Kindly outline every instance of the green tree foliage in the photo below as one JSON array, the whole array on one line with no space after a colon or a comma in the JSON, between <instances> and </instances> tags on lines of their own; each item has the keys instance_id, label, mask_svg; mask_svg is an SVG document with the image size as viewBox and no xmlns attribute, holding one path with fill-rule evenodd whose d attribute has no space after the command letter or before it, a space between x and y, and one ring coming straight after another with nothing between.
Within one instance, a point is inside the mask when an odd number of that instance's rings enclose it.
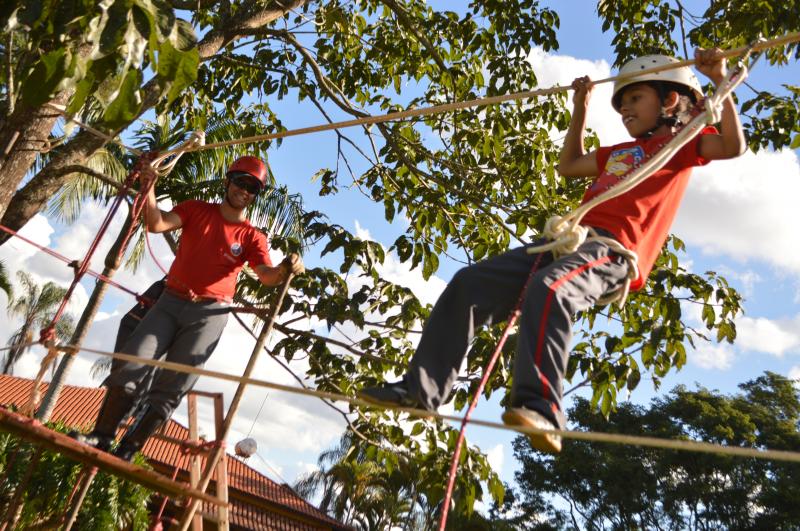
<instances>
[{"instance_id":1,"label":"green tree foliage","mask_svg":"<svg viewBox=\"0 0 800 531\"><path fill-rule=\"evenodd\" d=\"M104 472L99 472L88 492L75 524L76 529L104 531L110 529L147 530L150 522L147 505L151 492L133 482L121 480ZM15 529L39 529L56 528L68 507L68 501L74 485L82 468L81 464L66 458L55 452L46 450L42 454L26 487L22 511ZM0 483L0 511L6 512L7 506L27 471L34 448L10 434L0 433L0 468L2 479ZM51 428L64 433L68 428L60 424L53 424ZM143 457L137 456L137 464L144 465Z\"/></svg>"},{"instance_id":2,"label":"green tree foliage","mask_svg":"<svg viewBox=\"0 0 800 531\"><path fill-rule=\"evenodd\" d=\"M612 445L569 440L557 458L543 456L532 449L523 436L514 440L514 451L522 466L516 475L521 495L518 507L525 515L516 519L523 529L535 529L537 525L550 524L551 529L795 529L800 525L800 489L796 481L800 466L785 462ZM692 391L680 386L663 398L654 399L648 407L625 403L607 420L596 413L586 400L578 399L568 415L575 429L705 441L723 445L764 449L800 450L800 394L792 381L773 373L767 373L741 385L738 394L725 395L703 388Z\"/></svg>"},{"instance_id":3,"label":"green tree foliage","mask_svg":"<svg viewBox=\"0 0 800 531\"><path fill-rule=\"evenodd\" d=\"M533 46L557 52L558 11L533 0L480 0L432 5L421 0L251 0L211 2L204 0L110 0L102 4L77 3L65 26L55 2L13 2L3 13L0 47L7 68L0 70L0 95L8 112L0 118L0 146L13 145L0 176L0 213L8 205L1 223L17 228L39 212L103 141L86 132L53 130L57 118L19 95L34 69L46 83L61 79L48 96L104 131L122 128L149 109L170 120L180 132L205 127L208 117L218 112L230 117L246 108L264 131L282 131L285 117L274 110L277 100L296 100L318 110L321 122L536 88L539 83L525 56ZM348 328L347 341L313 333L293 320L277 327L283 336L271 353L286 360L308 355L310 368L305 380L324 390L348 394L399 373L410 358L414 336L429 311L411 291L382 277L380 267L389 251L430 278L443 258L468 264L535 238L549 216L567 211L580 201L584 183L560 181L554 170L559 147L551 132L565 130L570 119L564 95L341 131L335 160L321 160L315 178L322 196L333 196L353 188L382 207L386 220L409 219L388 249L345 230L351 219L330 219L325 212L305 212L302 238L273 238L273 245L282 250L297 249L301 241L318 247L333 267L310 264L308 273L296 280L283 310L314 318L332 330ZM592 387L592 402L606 415L614 411L619 390L634 390L643 378L655 382L684 365L689 345L710 339L733 342L741 298L715 273L690 274L679 265L683 243L674 238L660 258L645 289L632 295L625 310L596 309L581 316L578 343L569 363L569 378ZM771 38L799 28L797 1L774 5L756 0L710 1L704 13L689 13L676 1L599 1L597 13L606 29L616 35L617 64L644 51L685 55L693 45L740 46L760 34ZM384 471L395 470L404 451L422 464L415 488L429 508L442 503L447 465L457 439L450 426L416 419L405 432L393 413L360 412L349 425L362 436L353 439L353 455L365 455ZM790 85L786 94L756 94L745 102L751 147L781 147L797 142L797 96ZM479 450L469 446L459 467L454 515L470 516L475 501L489 491L499 503L505 490ZM79 86L69 87L70 66L83 48L100 49L104 42L116 92L83 96ZM459 408L474 391L487 356L498 337L498 329L480 330L467 370L454 395ZM512 340L484 394L509 389ZM32 144L49 138L54 149L25 184L16 189L36 160ZM700 304L705 327L690 328L683 312L687 304ZM242 292L257 302L266 301L270 293L246 279ZM772 63L788 62L799 50L796 45L771 52ZM160 191L176 199L183 196L167 180ZM12 24L12 13L25 13L32 25ZM111 26L108 32L90 31L92 20ZM69 44L62 53L49 53L60 38ZM191 74L186 69L194 51L199 60ZM112 23L102 10L121 13ZM16 130L26 142L11 144ZM175 88L188 81L192 89L178 92ZM586 147L596 147L599 139L591 137Z\"/></svg>"}]
</instances>

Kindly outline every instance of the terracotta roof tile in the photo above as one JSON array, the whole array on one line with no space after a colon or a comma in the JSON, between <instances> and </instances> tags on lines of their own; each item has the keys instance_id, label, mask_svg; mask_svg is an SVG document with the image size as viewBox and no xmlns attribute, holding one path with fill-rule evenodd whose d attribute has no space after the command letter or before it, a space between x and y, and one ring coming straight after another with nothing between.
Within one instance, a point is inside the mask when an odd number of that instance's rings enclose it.
<instances>
[{"instance_id":1,"label":"terracotta roof tile","mask_svg":"<svg viewBox=\"0 0 800 531\"><path fill-rule=\"evenodd\" d=\"M292 492L288 487L274 482L234 456L228 454L227 459L231 523L253 529L270 529L290 531L304 531L314 529L348 529L344 525L330 517ZM94 422L105 392L104 388L87 388L68 385L64 388L51 417L52 421L61 421L70 426L87 428ZM151 438L142 450L155 467L163 470L167 468L172 472L176 466L188 473L188 459L176 443ZM0 374L0 405L15 405L20 407L26 404L32 387L32 380ZM188 429L171 419L166 425L165 434L175 439L188 439ZM275 506L276 513L267 512L240 499L248 496L256 498L263 504ZM43 382L40 389L42 395L46 392L47 384ZM207 512L213 512L212 507L206 507Z\"/></svg>"}]
</instances>

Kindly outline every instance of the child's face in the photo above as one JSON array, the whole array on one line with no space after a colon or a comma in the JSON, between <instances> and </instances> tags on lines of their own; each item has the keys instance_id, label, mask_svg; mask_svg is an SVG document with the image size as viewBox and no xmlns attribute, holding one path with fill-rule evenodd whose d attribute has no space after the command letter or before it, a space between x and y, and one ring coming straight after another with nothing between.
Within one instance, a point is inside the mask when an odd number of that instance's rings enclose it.
<instances>
[{"instance_id":1,"label":"child's face","mask_svg":"<svg viewBox=\"0 0 800 531\"><path fill-rule=\"evenodd\" d=\"M623 123L631 136L635 138L641 137L653 129L656 125L661 112L662 104L657 90L645 83L639 83L625 88L620 101L619 113L621 114Z\"/></svg>"}]
</instances>

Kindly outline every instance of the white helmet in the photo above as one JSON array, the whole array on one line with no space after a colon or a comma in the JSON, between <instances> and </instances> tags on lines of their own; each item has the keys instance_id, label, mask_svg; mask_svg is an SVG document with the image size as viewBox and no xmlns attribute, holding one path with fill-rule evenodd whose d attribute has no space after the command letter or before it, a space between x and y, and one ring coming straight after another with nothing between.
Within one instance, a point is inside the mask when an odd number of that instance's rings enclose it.
<instances>
[{"instance_id":1,"label":"white helmet","mask_svg":"<svg viewBox=\"0 0 800 531\"><path fill-rule=\"evenodd\" d=\"M645 81L655 81L668 82L682 85L690 89L698 100L703 97L702 88L697 78L688 66L648 73L638 76L626 77L615 81L612 98L612 105L618 112L622 89L633 84ZM623 65L619 72L619 75L633 74L639 71L670 64L679 63L677 59L668 56L658 55L649 55L636 58Z\"/></svg>"}]
</instances>

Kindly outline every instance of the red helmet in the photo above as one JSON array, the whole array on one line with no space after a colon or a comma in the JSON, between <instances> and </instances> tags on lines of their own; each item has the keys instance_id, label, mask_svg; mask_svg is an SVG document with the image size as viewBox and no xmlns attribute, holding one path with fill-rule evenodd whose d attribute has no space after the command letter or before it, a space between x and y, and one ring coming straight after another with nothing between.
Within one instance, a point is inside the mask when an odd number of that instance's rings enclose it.
<instances>
[{"instance_id":1,"label":"red helmet","mask_svg":"<svg viewBox=\"0 0 800 531\"><path fill-rule=\"evenodd\" d=\"M262 188L267 186L267 168L264 162L259 158L252 156L243 156L233 162L228 169L225 176L229 176L234 173L245 173L257 179L261 184Z\"/></svg>"}]
</instances>

